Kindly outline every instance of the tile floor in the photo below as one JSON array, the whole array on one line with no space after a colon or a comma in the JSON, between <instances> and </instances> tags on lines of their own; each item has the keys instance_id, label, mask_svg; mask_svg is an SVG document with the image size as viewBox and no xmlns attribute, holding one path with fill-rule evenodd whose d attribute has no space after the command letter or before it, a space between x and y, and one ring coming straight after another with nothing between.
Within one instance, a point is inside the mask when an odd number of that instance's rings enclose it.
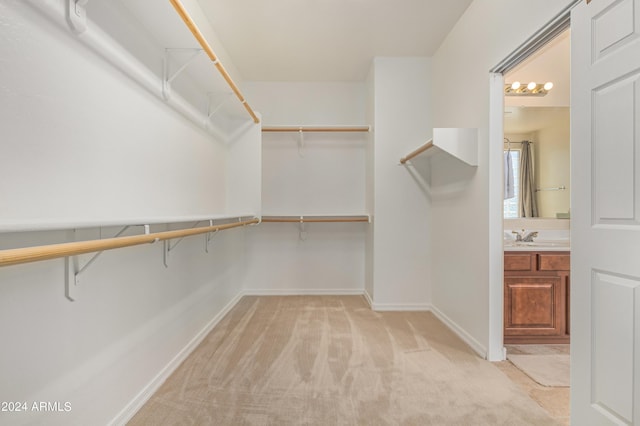
<instances>
[{"instance_id":1,"label":"tile floor","mask_svg":"<svg viewBox=\"0 0 640 426\"><path fill-rule=\"evenodd\" d=\"M508 361L495 363L497 367L519 386L535 401L544 409L561 425L570 426L570 387L546 387L537 383L524 373ZM569 354L570 349L570 345L507 345L507 352L513 354Z\"/></svg>"}]
</instances>

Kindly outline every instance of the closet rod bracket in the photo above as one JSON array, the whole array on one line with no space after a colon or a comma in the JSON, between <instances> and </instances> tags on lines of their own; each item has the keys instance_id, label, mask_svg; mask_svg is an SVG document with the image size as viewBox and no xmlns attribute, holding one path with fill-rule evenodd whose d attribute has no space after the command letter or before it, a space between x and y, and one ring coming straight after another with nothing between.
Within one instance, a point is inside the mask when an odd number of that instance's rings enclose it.
<instances>
[{"instance_id":1,"label":"closet rod bracket","mask_svg":"<svg viewBox=\"0 0 640 426\"><path fill-rule=\"evenodd\" d=\"M88 0L67 0L67 20L69 25L74 32L78 34L85 32L87 28L86 7Z\"/></svg>"},{"instance_id":2,"label":"closet rod bracket","mask_svg":"<svg viewBox=\"0 0 640 426\"><path fill-rule=\"evenodd\" d=\"M308 236L306 229L306 225L304 220L304 216L300 216L299 229L299 238L301 241L305 241L307 238L307 234Z\"/></svg>"},{"instance_id":3,"label":"closet rod bracket","mask_svg":"<svg viewBox=\"0 0 640 426\"><path fill-rule=\"evenodd\" d=\"M184 239L184 237L180 237L174 244L171 244L171 240L169 239L163 241L164 245L163 256L163 262L165 267L168 268L168 267L170 252L175 249L178 244ZM198 227L198 225L202 222L197 220L191 228L192 229Z\"/></svg>"},{"instance_id":4,"label":"closet rod bracket","mask_svg":"<svg viewBox=\"0 0 640 426\"><path fill-rule=\"evenodd\" d=\"M166 48L163 63L163 74L162 95L165 100L169 100L171 95L171 83L203 52L203 49L197 48ZM171 66L172 54L175 52L193 52L176 71L172 73Z\"/></svg>"},{"instance_id":5,"label":"closet rod bracket","mask_svg":"<svg viewBox=\"0 0 640 426\"><path fill-rule=\"evenodd\" d=\"M209 247L210 243L215 235L219 232L217 229L216 231L205 234L205 252L209 254ZM214 226L214 220L209 220L209 226L212 227Z\"/></svg>"},{"instance_id":6,"label":"closet rod bracket","mask_svg":"<svg viewBox=\"0 0 640 426\"><path fill-rule=\"evenodd\" d=\"M86 271L104 251L98 251L81 267L79 265L79 260L78 256L69 257L65 257L65 296L71 301L77 300L77 289L81 282L80 275ZM143 226L144 234L147 235L150 233L150 225L127 225L117 232L113 238L116 238L120 236L132 226Z\"/></svg>"},{"instance_id":7,"label":"closet rod bracket","mask_svg":"<svg viewBox=\"0 0 640 426\"><path fill-rule=\"evenodd\" d=\"M301 158L304 158L304 133L302 128L300 127L298 131L298 153Z\"/></svg>"}]
</instances>

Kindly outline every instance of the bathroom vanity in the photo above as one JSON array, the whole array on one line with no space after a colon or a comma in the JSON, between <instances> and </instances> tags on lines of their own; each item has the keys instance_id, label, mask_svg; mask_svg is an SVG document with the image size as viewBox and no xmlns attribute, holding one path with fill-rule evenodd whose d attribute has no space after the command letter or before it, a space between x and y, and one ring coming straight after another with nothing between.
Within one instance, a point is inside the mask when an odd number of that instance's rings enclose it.
<instances>
[{"instance_id":1,"label":"bathroom vanity","mask_svg":"<svg viewBox=\"0 0 640 426\"><path fill-rule=\"evenodd\" d=\"M570 253L567 241L566 246L558 243L541 243L505 245L504 260L504 343L510 344L569 343L569 307Z\"/></svg>"}]
</instances>

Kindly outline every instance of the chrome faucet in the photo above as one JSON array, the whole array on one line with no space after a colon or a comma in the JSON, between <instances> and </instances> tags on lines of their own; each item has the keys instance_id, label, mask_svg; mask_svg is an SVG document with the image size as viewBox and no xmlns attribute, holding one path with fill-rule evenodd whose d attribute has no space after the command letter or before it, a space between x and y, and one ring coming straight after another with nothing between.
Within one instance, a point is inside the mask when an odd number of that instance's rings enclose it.
<instances>
[{"instance_id":1,"label":"chrome faucet","mask_svg":"<svg viewBox=\"0 0 640 426\"><path fill-rule=\"evenodd\" d=\"M516 231L512 231L513 234L516 234L516 242L534 242L533 238L537 237L539 232L535 231L530 232L525 235L525 231L523 228L521 232Z\"/></svg>"}]
</instances>

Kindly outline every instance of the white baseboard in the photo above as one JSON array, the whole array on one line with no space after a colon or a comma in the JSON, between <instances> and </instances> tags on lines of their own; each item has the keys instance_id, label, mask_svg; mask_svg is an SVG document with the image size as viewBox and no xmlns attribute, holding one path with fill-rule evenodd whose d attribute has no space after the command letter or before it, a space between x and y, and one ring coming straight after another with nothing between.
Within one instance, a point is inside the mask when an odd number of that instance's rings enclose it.
<instances>
[{"instance_id":1,"label":"white baseboard","mask_svg":"<svg viewBox=\"0 0 640 426\"><path fill-rule=\"evenodd\" d=\"M407 312L412 311L431 311L431 304L404 304L382 303L376 303L374 302L370 304L373 311L381 311L379 312L388 311L403 311Z\"/></svg>"},{"instance_id":2,"label":"white baseboard","mask_svg":"<svg viewBox=\"0 0 640 426\"><path fill-rule=\"evenodd\" d=\"M239 292L212 320L208 322L189 343L160 371L152 381L139 392L136 396L109 424L114 426L125 425L153 395L166 380L180 365L196 348L220 321L240 300L244 296L244 292Z\"/></svg>"},{"instance_id":3,"label":"white baseboard","mask_svg":"<svg viewBox=\"0 0 640 426\"><path fill-rule=\"evenodd\" d=\"M338 296L349 295L363 295L364 291L361 289L244 289L242 296L284 296L307 295L334 295Z\"/></svg>"},{"instance_id":4,"label":"white baseboard","mask_svg":"<svg viewBox=\"0 0 640 426\"><path fill-rule=\"evenodd\" d=\"M366 300L373 311L431 311L431 304L395 304L375 303L372 298L370 294L365 290L363 293Z\"/></svg>"},{"instance_id":5,"label":"white baseboard","mask_svg":"<svg viewBox=\"0 0 640 426\"><path fill-rule=\"evenodd\" d=\"M372 298L368 292L369 291L364 290L364 296L366 300L369 305L369 307L373 309L373 302Z\"/></svg>"},{"instance_id":6,"label":"white baseboard","mask_svg":"<svg viewBox=\"0 0 640 426\"><path fill-rule=\"evenodd\" d=\"M459 337L477 353L481 357L486 360L487 354L487 348L479 342L472 336L438 309L435 307L433 305L431 310L437 318L441 321Z\"/></svg>"}]
</instances>

